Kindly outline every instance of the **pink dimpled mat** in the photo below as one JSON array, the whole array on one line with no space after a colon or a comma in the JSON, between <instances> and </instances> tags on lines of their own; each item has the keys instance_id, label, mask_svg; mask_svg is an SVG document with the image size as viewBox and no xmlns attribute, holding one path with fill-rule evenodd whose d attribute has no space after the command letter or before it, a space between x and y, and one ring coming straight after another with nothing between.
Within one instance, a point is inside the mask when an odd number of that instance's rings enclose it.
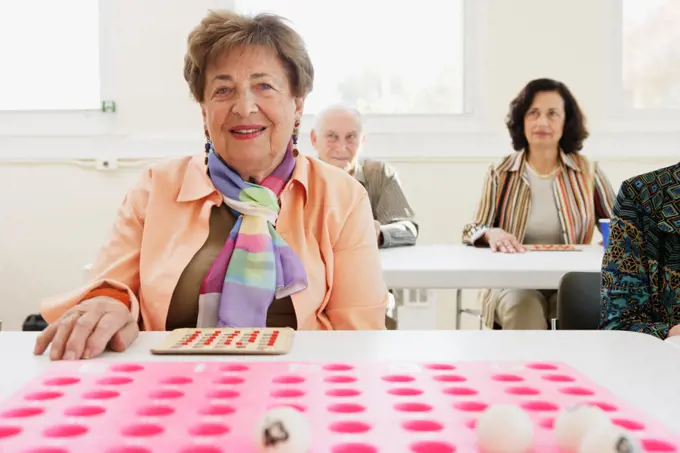
<instances>
[{"instance_id":1,"label":"pink dimpled mat","mask_svg":"<svg viewBox=\"0 0 680 453\"><path fill-rule=\"evenodd\" d=\"M183 362L116 363L97 361L59 363L0 405L0 453L254 453L254 425L267 408L287 404L304 411L313 427L314 444L311 452L338 453L435 453L476 452L475 420L489 404L512 403L524 408L535 423L534 452L557 453L551 426L556 415L564 408L578 404L594 404L605 410L615 423L627 429L643 443L646 452L674 452L680 450L680 439L648 416L613 395L567 365L559 363L471 362L449 363L391 363Z\"/></svg>"}]
</instances>

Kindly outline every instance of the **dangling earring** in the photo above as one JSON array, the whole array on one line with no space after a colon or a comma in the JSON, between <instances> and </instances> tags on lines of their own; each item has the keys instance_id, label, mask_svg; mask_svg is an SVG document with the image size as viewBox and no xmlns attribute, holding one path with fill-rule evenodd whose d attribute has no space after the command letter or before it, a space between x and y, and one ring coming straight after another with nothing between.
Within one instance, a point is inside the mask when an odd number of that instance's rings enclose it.
<instances>
[{"instance_id":1,"label":"dangling earring","mask_svg":"<svg viewBox=\"0 0 680 453\"><path fill-rule=\"evenodd\" d=\"M292 152L294 157L297 157L299 153L297 147L299 133L299 129L300 121L296 119L294 126L293 135L292 133L293 146L293 150Z\"/></svg>"},{"instance_id":2,"label":"dangling earring","mask_svg":"<svg viewBox=\"0 0 680 453\"><path fill-rule=\"evenodd\" d=\"M208 159L209 153L212 147L212 143L210 139L209 133L207 129L208 128L204 128L205 138L206 136L205 151L205 162L206 166L208 163Z\"/></svg>"}]
</instances>

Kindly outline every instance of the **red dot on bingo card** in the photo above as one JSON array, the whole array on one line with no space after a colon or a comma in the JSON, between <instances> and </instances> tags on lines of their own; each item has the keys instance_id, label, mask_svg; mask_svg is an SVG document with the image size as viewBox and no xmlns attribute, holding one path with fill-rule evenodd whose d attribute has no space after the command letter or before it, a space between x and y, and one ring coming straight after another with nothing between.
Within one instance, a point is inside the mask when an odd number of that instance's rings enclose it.
<instances>
[{"instance_id":1,"label":"red dot on bingo card","mask_svg":"<svg viewBox=\"0 0 680 453\"><path fill-rule=\"evenodd\" d=\"M332 453L377 453L378 449L369 444L361 443L348 443L344 444L336 445L331 449Z\"/></svg>"},{"instance_id":2,"label":"red dot on bingo card","mask_svg":"<svg viewBox=\"0 0 680 453\"><path fill-rule=\"evenodd\" d=\"M176 411L173 407L162 405L154 405L152 406L143 407L137 410L137 415L149 417L158 417L167 416L172 414Z\"/></svg>"},{"instance_id":3,"label":"red dot on bingo card","mask_svg":"<svg viewBox=\"0 0 680 453\"><path fill-rule=\"evenodd\" d=\"M161 390L152 391L149 395L150 398L155 399L175 399L183 397L184 393L178 390L167 389Z\"/></svg>"},{"instance_id":4,"label":"red dot on bingo card","mask_svg":"<svg viewBox=\"0 0 680 453\"><path fill-rule=\"evenodd\" d=\"M25 396L24 399L30 401L43 401L56 399L62 397L64 393L53 391L42 391L38 392L31 393Z\"/></svg>"},{"instance_id":5,"label":"red dot on bingo card","mask_svg":"<svg viewBox=\"0 0 680 453\"><path fill-rule=\"evenodd\" d=\"M95 391L88 392L83 395L83 399L102 400L115 398L120 395L118 392L110 390L97 390Z\"/></svg>"},{"instance_id":6,"label":"red dot on bingo card","mask_svg":"<svg viewBox=\"0 0 680 453\"><path fill-rule=\"evenodd\" d=\"M240 364L226 364L219 367L220 372L221 371L228 372L244 372L248 370L248 366Z\"/></svg>"},{"instance_id":7,"label":"red dot on bingo card","mask_svg":"<svg viewBox=\"0 0 680 453\"><path fill-rule=\"evenodd\" d=\"M443 391L444 394L458 396L470 396L478 394L478 391L474 389L466 387L452 387L448 388L445 388Z\"/></svg>"},{"instance_id":8,"label":"red dot on bingo card","mask_svg":"<svg viewBox=\"0 0 680 453\"><path fill-rule=\"evenodd\" d=\"M677 447L670 443L662 440L654 439L642 439L641 442L645 452L677 452Z\"/></svg>"},{"instance_id":9,"label":"red dot on bingo card","mask_svg":"<svg viewBox=\"0 0 680 453\"><path fill-rule=\"evenodd\" d=\"M525 410L537 412L548 411L555 411L559 410L559 406L555 404L545 401L529 401L520 404Z\"/></svg>"},{"instance_id":10,"label":"red dot on bingo card","mask_svg":"<svg viewBox=\"0 0 680 453\"><path fill-rule=\"evenodd\" d=\"M25 451L25 453L70 453L65 449L57 447L38 447Z\"/></svg>"},{"instance_id":11,"label":"red dot on bingo card","mask_svg":"<svg viewBox=\"0 0 680 453\"><path fill-rule=\"evenodd\" d=\"M192 427L189 429L189 433L194 436L219 436L225 434L229 432L229 427L225 425L217 423L204 423Z\"/></svg>"},{"instance_id":12,"label":"red dot on bingo card","mask_svg":"<svg viewBox=\"0 0 680 453\"><path fill-rule=\"evenodd\" d=\"M359 413L365 411L366 407L359 404L349 403L343 404L335 404L328 407L328 412L348 414L349 413Z\"/></svg>"},{"instance_id":13,"label":"red dot on bingo card","mask_svg":"<svg viewBox=\"0 0 680 453\"><path fill-rule=\"evenodd\" d=\"M404 403L398 404L394 406L395 410L402 412L426 412L430 411L434 408L428 404L422 403L412 402L410 403Z\"/></svg>"},{"instance_id":14,"label":"red dot on bingo card","mask_svg":"<svg viewBox=\"0 0 680 453\"><path fill-rule=\"evenodd\" d=\"M76 417L90 417L102 414L106 412L106 408L99 406L76 406L68 408L64 411L65 416Z\"/></svg>"},{"instance_id":15,"label":"red dot on bingo card","mask_svg":"<svg viewBox=\"0 0 680 453\"><path fill-rule=\"evenodd\" d=\"M434 363L436 364L429 364L425 365L425 368L430 370L441 371L449 371L454 370L457 368L455 366L448 364L440 364Z\"/></svg>"},{"instance_id":16,"label":"red dot on bingo card","mask_svg":"<svg viewBox=\"0 0 680 453\"><path fill-rule=\"evenodd\" d=\"M304 391L297 389L287 388L282 389L278 389L271 392L271 396L275 398L301 397L305 395Z\"/></svg>"},{"instance_id":17,"label":"red dot on bingo card","mask_svg":"<svg viewBox=\"0 0 680 453\"><path fill-rule=\"evenodd\" d=\"M106 453L152 453L149 449L139 446L120 446L106 451Z\"/></svg>"},{"instance_id":18,"label":"red dot on bingo card","mask_svg":"<svg viewBox=\"0 0 680 453\"><path fill-rule=\"evenodd\" d=\"M540 394L540 390L530 387L523 387L519 386L521 387L511 387L506 389L505 392L509 394L518 395L536 395Z\"/></svg>"},{"instance_id":19,"label":"red dot on bingo card","mask_svg":"<svg viewBox=\"0 0 680 453\"><path fill-rule=\"evenodd\" d=\"M555 382L572 382L576 380L572 377L564 375L547 375L542 377L543 381L544 380Z\"/></svg>"},{"instance_id":20,"label":"red dot on bingo card","mask_svg":"<svg viewBox=\"0 0 680 453\"><path fill-rule=\"evenodd\" d=\"M383 376L382 379L387 382L399 383L410 382L415 380L416 379L411 376L405 375L390 375L386 376Z\"/></svg>"},{"instance_id":21,"label":"red dot on bingo card","mask_svg":"<svg viewBox=\"0 0 680 453\"><path fill-rule=\"evenodd\" d=\"M586 388L580 387L566 387L568 388L564 388L560 389L560 392L566 394L570 395L585 396L594 395L593 391Z\"/></svg>"},{"instance_id":22,"label":"red dot on bingo card","mask_svg":"<svg viewBox=\"0 0 680 453\"><path fill-rule=\"evenodd\" d=\"M360 395L362 392L356 389L344 388L339 388L335 389L331 389L326 392L326 395L336 397L352 397Z\"/></svg>"},{"instance_id":23,"label":"red dot on bingo card","mask_svg":"<svg viewBox=\"0 0 680 453\"><path fill-rule=\"evenodd\" d=\"M415 396L420 395L424 392L420 389L414 388L407 388L403 387L405 388L392 388L388 390L388 393L392 395L399 396Z\"/></svg>"},{"instance_id":24,"label":"red dot on bingo card","mask_svg":"<svg viewBox=\"0 0 680 453\"><path fill-rule=\"evenodd\" d=\"M411 420L403 423L402 426L405 430L417 432L433 432L442 430L444 427L441 423L431 420Z\"/></svg>"},{"instance_id":25,"label":"red dot on bingo card","mask_svg":"<svg viewBox=\"0 0 680 453\"><path fill-rule=\"evenodd\" d=\"M124 436L135 437L149 437L153 436L158 435L164 432L164 428L160 425L140 423L141 424L134 424L123 428L121 432Z\"/></svg>"},{"instance_id":26,"label":"red dot on bingo card","mask_svg":"<svg viewBox=\"0 0 680 453\"><path fill-rule=\"evenodd\" d=\"M214 382L215 384L224 385L232 385L241 384L245 382L245 381L246 380L239 376L223 376L216 378Z\"/></svg>"},{"instance_id":27,"label":"red dot on bingo card","mask_svg":"<svg viewBox=\"0 0 680 453\"><path fill-rule=\"evenodd\" d=\"M461 411L470 412L481 412L487 409L488 405L486 403L474 401L464 401L454 405L455 408Z\"/></svg>"},{"instance_id":28,"label":"red dot on bingo card","mask_svg":"<svg viewBox=\"0 0 680 453\"><path fill-rule=\"evenodd\" d=\"M180 453L223 453L223 450L217 447L209 445L193 445L185 448L180 451Z\"/></svg>"},{"instance_id":29,"label":"red dot on bingo card","mask_svg":"<svg viewBox=\"0 0 680 453\"><path fill-rule=\"evenodd\" d=\"M80 379L75 377L58 377L54 378L48 379L43 383L48 386L67 386L75 384L81 381Z\"/></svg>"},{"instance_id":30,"label":"red dot on bingo card","mask_svg":"<svg viewBox=\"0 0 680 453\"><path fill-rule=\"evenodd\" d=\"M341 421L337 421L330 425L329 429L334 432L340 433L351 434L356 434L368 432L371 428L371 426L365 422L348 420L343 420Z\"/></svg>"},{"instance_id":31,"label":"red dot on bingo card","mask_svg":"<svg viewBox=\"0 0 680 453\"><path fill-rule=\"evenodd\" d=\"M20 427L16 426L0 426L0 439L4 439L7 438L12 437L20 433L21 433L22 429Z\"/></svg>"},{"instance_id":32,"label":"red dot on bingo card","mask_svg":"<svg viewBox=\"0 0 680 453\"><path fill-rule=\"evenodd\" d=\"M628 430L634 431L645 430L645 425L639 422L633 420L621 418L616 418L612 420L614 424Z\"/></svg>"},{"instance_id":33,"label":"red dot on bingo card","mask_svg":"<svg viewBox=\"0 0 680 453\"><path fill-rule=\"evenodd\" d=\"M548 363L544 363L540 362L538 363L532 363L527 365L527 369L528 368L536 370L557 370L558 368L556 365Z\"/></svg>"},{"instance_id":34,"label":"red dot on bingo card","mask_svg":"<svg viewBox=\"0 0 680 453\"><path fill-rule=\"evenodd\" d=\"M272 379L274 383L283 384L299 384L305 382L305 378L301 376L293 375L286 375L282 376L278 376Z\"/></svg>"},{"instance_id":35,"label":"red dot on bingo card","mask_svg":"<svg viewBox=\"0 0 680 453\"><path fill-rule=\"evenodd\" d=\"M440 375L434 376L434 380L441 382L464 382L467 380L465 377L457 375L447 374L444 374Z\"/></svg>"},{"instance_id":36,"label":"red dot on bingo card","mask_svg":"<svg viewBox=\"0 0 680 453\"><path fill-rule=\"evenodd\" d=\"M236 412L236 409L231 406L225 405L210 405L203 408L199 409L198 413L202 415L213 416L217 416L228 415Z\"/></svg>"},{"instance_id":37,"label":"red dot on bingo card","mask_svg":"<svg viewBox=\"0 0 680 453\"><path fill-rule=\"evenodd\" d=\"M456 448L452 445L444 442L434 441L422 441L411 445L410 449L414 453L452 453L456 451Z\"/></svg>"},{"instance_id":38,"label":"red dot on bingo card","mask_svg":"<svg viewBox=\"0 0 680 453\"><path fill-rule=\"evenodd\" d=\"M541 420L539 423L540 426L547 429L553 429L555 421L555 419L553 418L548 418Z\"/></svg>"},{"instance_id":39,"label":"red dot on bingo card","mask_svg":"<svg viewBox=\"0 0 680 453\"><path fill-rule=\"evenodd\" d=\"M619 409L617 407L611 404L603 402L590 402L592 403L587 403L589 404L598 407L604 411L607 412L615 412Z\"/></svg>"},{"instance_id":40,"label":"red dot on bingo card","mask_svg":"<svg viewBox=\"0 0 680 453\"><path fill-rule=\"evenodd\" d=\"M350 365L344 364L337 363L333 364L330 364L322 366L324 370L329 371L349 371L354 369L354 367Z\"/></svg>"},{"instance_id":41,"label":"red dot on bingo card","mask_svg":"<svg viewBox=\"0 0 680 453\"><path fill-rule=\"evenodd\" d=\"M26 418L35 416L40 415L44 413L45 409L41 407L21 407L19 408L11 409L4 412L0 415L0 417L5 418Z\"/></svg>"},{"instance_id":42,"label":"red dot on bingo card","mask_svg":"<svg viewBox=\"0 0 680 453\"><path fill-rule=\"evenodd\" d=\"M222 389L220 390L215 390L208 393L207 397L213 399L228 399L240 397L240 393L236 391L227 389Z\"/></svg>"},{"instance_id":43,"label":"red dot on bingo card","mask_svg":"<svg viewBox=\"0 0 680 453\"><path fill-rule=\"evenodd\" d=\"M335 375L331 376L327 376L324 380L325 382L330 383L349 383L356 382L357 378L353 376L343 375Z\"/></svg>"},{"instance_id":44,"label":"red dot on bingo card","mask_svg":"<svg viewBox=\"0 0 680 453\"><path fill-rule=\"evenodd\" d=\"M110 370L116 372L138 372L143 370L144 368L143 366L136 364L117 364L119 365L114 365L110 367Z\"/></svg>"},{"instance_id":45,"label":"red dot on bingo card","mask_svg":"<svg viewBox=\"0 0 680 453\"><path fill-rule=\"evenodd\" d=\"M111 377L106 377L98 380L97 383L100 385L113 385L111 386L119 385L123 385L128 384L133 382L133 379L127 376L109 376Z\"/></svg>"},{"instance_id":46,"label":"red dot on bingo card","mask_svg":"<svg viewBox=\"0 0 680 453\"><path fill-rule=\"evenodd\" d=\"M59 438L68 438L80 436L87 433L89 430L87 426L81 425L71 424L73 425L59 425L48 428L43 433L46 437Z\"/></svg>"},{"instance_id":47,"label":"red dot on bingo card","mask_svg":"<svg viewBox=\"0 0 680 453\"><path fill-rule=\"evenodd\" d=\"M505 382L519 382L524 380L525 379L520 376L509 374L499 374L493 376L492 379L496 381Z\"/></svg>"},{"instance_id":48,"label":"red dot on bingo card","mask_svg":"<svg viewBox=\"0 0 680 453\"><path fill-rule=\"evenodd\" d=\"M189 377L183 376L170 376L172 377L168 377L161 380L161 384L172 385L184 385L189 384L193 382L193 379Z\"/></svg>"}]
</instances>

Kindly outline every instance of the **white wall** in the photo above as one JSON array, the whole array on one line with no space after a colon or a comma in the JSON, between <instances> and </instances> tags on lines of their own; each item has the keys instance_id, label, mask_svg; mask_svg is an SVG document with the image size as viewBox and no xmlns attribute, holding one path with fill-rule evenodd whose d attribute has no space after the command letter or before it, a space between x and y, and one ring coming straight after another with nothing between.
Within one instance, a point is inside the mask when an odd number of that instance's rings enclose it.
<instances>
[{"instance_id":1,"label":"white wall","mask_svg":"<svg viewBox=\"0 0 680 453\"><path fill-rule=\"evenodd\" d=\"M82 279L81 265L90 261L108 229L124 191L136 180L145 158L202 152L202 132L199 108L192 102L181 73L186 35L208 8L230 3L223 0L104 0L103 82L105 97L117 101L118 113L44 113L0 114L0 281L0 317L5 328L18 328L26 315L37 311L38 299L76 286ZM680 121L672 116L638 117L620 106L619 0L471 0L473 21L469 32L468 91L472 112L460 118L402 117L396 123L387 118L369 118L366 154L391 161L397 167L406 190L422 223L421 243L459 243L461 226L471 216L487 165L511 151L503 123L509 101L529 79L543 76L559 78L570 86L588 114L592 135L585 152L602 163L616 189L624 178L677 161ZM120 170L99 173L78 158L123 158ZM452 320L450 305L441 304L440 327L449 327ZM34 157L51 158L51 162L27 162ZM301 148L310 148L305 139Z\"/></svg>"}]
</instances>

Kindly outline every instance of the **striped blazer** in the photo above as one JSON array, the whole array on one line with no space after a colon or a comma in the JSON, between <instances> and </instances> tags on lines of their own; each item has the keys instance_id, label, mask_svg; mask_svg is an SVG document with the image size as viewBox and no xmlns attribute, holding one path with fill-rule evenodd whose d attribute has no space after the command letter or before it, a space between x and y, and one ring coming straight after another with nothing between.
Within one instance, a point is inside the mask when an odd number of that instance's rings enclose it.
<instances>
[{"instance_id":1,"label":"striped blazer","mask_svg":"<svg viewBox=\"0 0 680 453\"><path fill-rule=\"evenodd\" d=\"M561 167L556 176L553 188L555 200L557 204L564 244L587 244L591 242L595 228L599 228L598 219L610 219L615 196L612 187L597 163L591 162L581 154L560 152ZM526 159L525 151L521 151L508 156L499 165L489 167L481 197L473 221L464 227L463 236L463 244L474 245L481 236L490 228L500 228L514 235L519 241L523 243L531 201L530 185L524 174Z\"/></svg>"}]
</instances>

